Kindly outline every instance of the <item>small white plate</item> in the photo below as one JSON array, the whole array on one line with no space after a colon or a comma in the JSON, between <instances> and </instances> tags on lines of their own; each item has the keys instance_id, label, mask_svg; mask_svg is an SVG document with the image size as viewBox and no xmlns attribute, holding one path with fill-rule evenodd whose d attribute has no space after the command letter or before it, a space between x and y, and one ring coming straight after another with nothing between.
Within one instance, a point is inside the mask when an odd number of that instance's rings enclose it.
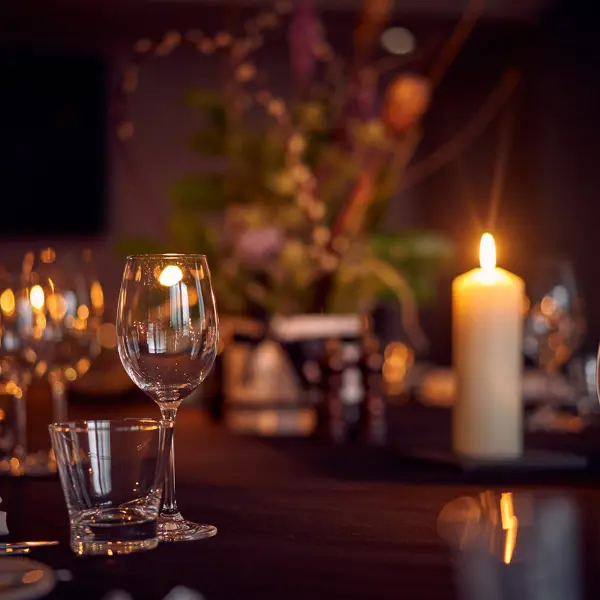
<instances>
[{"instance_id":1,"label":"small white plate","mask_svg":"<svg viewBox=\"0 0 600 600\"><path fill-rule=\"evenodd\" d=\"M34 600L47 595L55 588L56 580L53 570L45 564L23 557L11 557L9 558L0 558L0 599L5 600Z\"/></svg>"}]
</instances>

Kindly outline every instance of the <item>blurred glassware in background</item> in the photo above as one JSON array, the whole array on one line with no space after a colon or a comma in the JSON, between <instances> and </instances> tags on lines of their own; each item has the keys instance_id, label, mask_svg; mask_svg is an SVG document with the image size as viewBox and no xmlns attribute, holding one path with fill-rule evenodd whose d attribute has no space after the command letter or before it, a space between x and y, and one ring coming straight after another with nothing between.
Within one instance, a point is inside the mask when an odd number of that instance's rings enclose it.
<instances>
[{"instance_id":1,"label":"blurred glassware in background","mask_svg":"<svg viewBox=\"0 0 600 600\"><path fill-rule=\"evenodd\" d=\"M28 431L26 393L34 375L47 378L52 390L51 421L59 421L67 419L66 384L84 375L88 370L94 357L98 354L104 304L102 288L94 272L90 250L58 254L51 248L25 254L20 270L15 268L12 273L5 269L0 272L0 373L4 392L13 398L12 403L5 402L0 411L0 443L4 459L0 463L0 471L14 475L32 474L39 475L55 472L54 456L48 446L33 454L28 439Z\"/></svg>"},{"instance_id":2,"label":"blurred glassware in background","mask_svg":"<svg viewBox=\"0 0 600 600\"><path fill-rule=\"evenodd\" d=\"M402 403L408 399L408 394L416 381L415 362L415 352L406 342L395 341L388 344L385 349L382 370L385 392L389 396L392 403L398 404Z\"/></svg>"},{"instance_id":3,"label":"blurred glassware in background","mask_svg":"<svg viewBox=\"0 0 600 600\"><path fill-rule=\"evenodd\" d=\"M579 394L583 391L571 384L571 392L565 404L564 394L555 394L556 390L564 376L564 371L571 360L583 339L586 327L582 300L579 294L572 265L567 261L546 261L535 264L530 274L526 277L528 300L524 339L524 354L533 361L547 374L547 387L544 394L545 398L531 414L528 423L532 429L563 430L570 416L578 417Z\"/></svg>"},{"instance_id":4,"label":"blurred glassware in background","mask_svg":"<svg viewBox=\"0 0 600 600\"><path fill-rule=\"evenodd\" d=\"M85 374L89 369L92 361L100 352L97 334L102 323L104 308L103 292L92 265L92 255L90 249L74 252L57 252L50 247L37 252L27 252L23 264L23 278L29 289L30 302L34 309L34 319L21 333L37 357L35 372L38 377L46 376L51 386L53 402L53 421L64 421L67 417L66 386Z\"/></svg>"},{"instance_id":5,"label":"blurred glassware in background","mask_svg":"<svg viewBox=\"0 0 600 600\"><path fill-rule=\"evenodd\" d=\"M4 399L0 412L0 436L1 456L0 471L21 474L28 454L26 405L26 394L32 379L37 356L26 343L21 333L24 324L32 320L32 308L27 295L27 290L22 287L22 281L19 274L12 273L0 266L0 384Z\"/></svg>"}]
</instances>

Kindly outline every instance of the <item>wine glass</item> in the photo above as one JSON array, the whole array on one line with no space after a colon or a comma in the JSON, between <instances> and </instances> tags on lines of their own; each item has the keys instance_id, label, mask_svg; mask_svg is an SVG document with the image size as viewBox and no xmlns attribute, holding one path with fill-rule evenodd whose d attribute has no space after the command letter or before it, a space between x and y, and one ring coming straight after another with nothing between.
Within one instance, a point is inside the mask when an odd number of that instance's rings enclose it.
<instances>
[{"instance_id":1,"label":"wine glass","mask_svg":"<svg viewBox=\"0 0 600 600\"><path fill-rule=\"evenodd\" d=\"M92 359L98 355L100 348L96 338L96 333L101 323L104 306L102 289L91 267L91 250L57 252L52 248L46 248L38 252L28 252L23 259L23 280L28 290L35 318L31 325L21 332L23 338L36 355L36 375L47 377L51 387L53 402L53 417L55 421L65 421L67 417L66 385L88 372Z\"/></svg>"},{"instance_id":2,"label":"wine glass","mask_svg":"<svg viewBox=\"0 0 600 600\"><path fill-rule=\"evenodd\" d=\"M27 390L32 379L37 355L24 343L21 331L23 324L31 321L31 308L25 290L21 286L20 277L0 266L0 377L4 384L4 392L13 397L14 423L14 437L12 443L12 458L16 459L18 463L10 462L10 473L20 475L24 473L27 456L27 429L26 398Z\"/></svg>"},{"instance_id":3,"label":"wine glass","mask_svg":"<svg viewBox=\"0 0 600 600\"><path fill-rule=\"evenodd\" d=\"M203 381L213 365L218 347L219 327L216 307L206 256L193 254L131 255L126 262L117 311L117 333L119 354L124 367L134 383L158 404L163 420L174 425L178 407ZM171 442L171 461L168 468L162 509L159 521L159 538L163 541L195 540L211 537L218 531L211 525L201 525L184 520L177 507L175 491L174 441Z\"/></svg>"},{"instance_id":4,"label":"wine glass","mask_svg":"<svg viewBox=\"0 0 600 600\"><path fill-rule=\"evenodd\" d=\"M537 413L544 415L552 420L557 416L556 409L551 406L559 401L567 399L576 404L577 398L564 398L566 387L567 397L573 394L561 373L578 348L583 338L586 326L582 301L579 295L572 265L567 261L547 261L537 264L527 280L527 289L530 305L525 324L524 349L525 355L536 361L541 370L545 372L549 386L546 393L550 402ZM531 420L537 419L535 412Z\"/></svg>"},{"instance_id":5,"label":"wine glass","mask_svg":"<svg viewBox=\"0 0 600 600\"><path fill-rule=\"evenodd\" d=\"M566 261L548 261L538 265L527 283L527 290L530 302L529 312L526 320L524 345L525 353L531 358L536 359L540 367L549 374L556 374L570 359L582 340L585 329L582 302L579 295L572 265Z\"/></svg>"}]
</instances>

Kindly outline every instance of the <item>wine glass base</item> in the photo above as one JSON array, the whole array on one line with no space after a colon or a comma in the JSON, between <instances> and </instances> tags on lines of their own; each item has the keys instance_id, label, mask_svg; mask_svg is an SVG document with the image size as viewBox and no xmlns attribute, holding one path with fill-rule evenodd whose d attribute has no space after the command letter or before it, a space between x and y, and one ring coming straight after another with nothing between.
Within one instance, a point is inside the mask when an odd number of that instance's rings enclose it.
<instances>
[{"instance_id":1,"label":"wine glass base","mask_svg":"<svg viewBox=\"0 0 600 600\"><path fill-rule=\"evenodd\" d=\"M172 542L200 540L210 538L217 534L217 528L211 525L203 524L198 524L184 519L180 513L173 515L160 515L158 523L158 537L161 542Z\"/></svg>"}]
</instances>

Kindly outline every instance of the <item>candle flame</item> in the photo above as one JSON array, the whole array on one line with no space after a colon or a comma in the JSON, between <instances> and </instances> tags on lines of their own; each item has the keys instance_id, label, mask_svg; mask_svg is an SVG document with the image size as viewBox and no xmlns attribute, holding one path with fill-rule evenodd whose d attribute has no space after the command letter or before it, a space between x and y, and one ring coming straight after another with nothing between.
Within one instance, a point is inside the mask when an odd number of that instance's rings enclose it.
<instances>
[{"instance_id":1,"label":"candle flame","mask_svg":"<svg viewBox=\"0 0 600 600\"><path fill-rule=\"evenodd\" d=\"M182 280L183 276L183 272L178 266L174 265L167 265L164 269L159 276L159 283L166 287L170 287L178 283Z\"/></svg>"},{"instance_id":2,"label":"candle flame","mask_svg":"<svg viewBox=\"0 0 600 600\"><path fill-rule=\"evenodd\" d=\"M480 246L480 263L482 268L486 270L491 270L495 268L496 264L496 251L494 239L492 235L488 233L484 233L481 239Z\"/></svg>"},{"instance_id":3,"label":"candle flame","mask_svg":"<svg viewBox=\"0 0 600 600\"><path fill-rule=\"evenodd\" d=\"M43 290L40 285L34 285L31 289L29 293L29 299L30 303L34 309L40 310L44 307L45 299L45 295Z\"/></svg>"}]
</instances>

